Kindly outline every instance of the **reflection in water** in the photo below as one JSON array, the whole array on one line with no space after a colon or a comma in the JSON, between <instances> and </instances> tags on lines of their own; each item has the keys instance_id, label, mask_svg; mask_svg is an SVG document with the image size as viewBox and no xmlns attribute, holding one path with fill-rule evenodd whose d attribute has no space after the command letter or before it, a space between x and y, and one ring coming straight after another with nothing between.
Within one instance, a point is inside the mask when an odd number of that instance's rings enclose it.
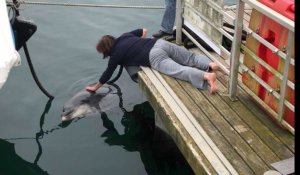
<instances>
[{"instance_id":1,"label":"reflection in water","mask_svg":"<svg viewBox=\"0 0 300 175\"><path fill-rule=\"evenodd\" d=\"M44 132L43 128L45 116L46 112L47 114L51 106L51 104L53 99L49 99L45 107L44 111L41 116L40 119L40 131L36 133L36 137L35 139L37 143L38 147L38 153L34 161L34 164L38 164L37 163L40 158L42 154L42 145L41 145L39 140L43 138L45 132Z\"/></svg>"},{"instance_id":2,"label":"reflection in water","mask_svg":"<svg viewBox=\"0 0 300 175\"><path fill-rule=\"evenodd\" d=\"M3 175L44 175L48 174L48 173L40 168L36 163L32 163L25 160L18 156L15 151L14 144L0 138L0 174Z\"/></svg>"},{"instance_id":3,"label":"reflection in water","mask_svg":"<svg viewBox=\"0 0 300 175\"><path fill-rule=\"evenodd\" d=\"M164 132L160 130L155 128L154 119L154 113L151 107L147 101L143 103L135 106L133 111L124 113L121 122L124 127L124 134L120 134L115 128L113 123L108 117L105 113L102 113L101 118L103 122L103 125L107 130L100 136L104 138L106 143L112 146L116 145L121 146L126 150L130 152L139 152L142 161L148 174L163 175L185 175L194 174L192 170L189 166L180 152L173 141L169 139L167 141L155 140L153 133L161 135L165 133L154 133L156 132Z\"/></svg>"},{"instance_id":4,"label":"reflection in water","mask_svg":"<svg viewBox=\"0 0 300 175\"><path fill-rule=\"evenodd\" d=\"M120 134L114 126L114 124L108 117L106 113L101 113L101 118L104 126L107 130L103 133L102 133L101 137L105 138L106 143L112 146L116 145L121 146L126 150L130 152L139 152L143 163L148 174L163 175L181 175L185 175L194 174L192 170L175 144L169 136L160 129L155 127L154 112L148 101L141 104L135 105L132 111L128 112L124 109L123 105L122 94L120 88L116 85L112 84L118 91L120 101L119 106L124 113L121 119L121 123L124 127L124 133ZM158 136L163 139L158 139L154 136Z\"/></svg>"},{"instance_id":5,"label":"reflection in water","mask_svg":"<svg viewBox=\"0 0 300 175\"><path fill-rule=\"evenodd\" d=\"M154 112L148 101L134 106L133 110L128 112L123 106L122 92L118 85L114 84L109 84L116 88L118 92L117 94L119 98L119 106L123 113L121 120L121 123L124 127L124 133L120 134L114 126L114 123L109 118L105 112L99 110L103 125L107 130L100 136L105 139L105 143L112 145L122 146L127 152L139 152L142 161L148 174L163 175L185 175L194 174L192 170L174 143L170 138L162 140L163 139L156 139L155 135L170 137L159 129L155 127L154 118ZM40 141L46 134L50 134L57 130L63 129L67 127L72 123L77 122L82 118L77 118L70 121L64 122L61 123L49 130L44 130L43 128L45 117L51 107L52 100L49 100L45 106L45 108L40 118L40 130L36 133L35 138L22 138L0 139L0 175L40 175L49 174L38 166L38 162L42 155L43 151ZM21 139L34 139L38 146L38 152L33 163L26 161L16 154L14 144L9 142L8 140L18 140Z\"/></svg>"},{"instance_id":6,"label":"reflection in water","mask_svg":"<svg viewBox=\"0 0 300 175\"><path fill-rule=\"evenodd\" d=\"M42 114L40 118L40 131L36 133L36 135L35 139L38 146L38 152L34 161L34 163L29 162L23 159L19 156L17 155L15 151L14 144L0 138L0 175L47 175L48 173L40 168L37 163L42 154L42 145L41 145L39 140L43 138L45 132L43 130L45 115L49 110L51 106L52 100L53 99L49 99ZM19 139L32 139L30 138L16 138Z\"/></svg>"}]
</instances>

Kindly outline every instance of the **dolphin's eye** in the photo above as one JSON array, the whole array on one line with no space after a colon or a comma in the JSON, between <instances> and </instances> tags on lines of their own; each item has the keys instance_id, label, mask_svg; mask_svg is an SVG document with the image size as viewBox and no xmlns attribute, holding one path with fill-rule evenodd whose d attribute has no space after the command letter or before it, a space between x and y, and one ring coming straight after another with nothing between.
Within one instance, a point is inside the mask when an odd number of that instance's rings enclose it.
<instances>
[{"instance_id":1,"label":"dolphin's eye","mask_svg":"<svg viewBox=\"0 0 300 175\"><path fill-rule=\"evenodd\" d=\"M64 111L63 111L62 115L66 116L69 115L73 113L73 110L66 110Z\"/></svg>"},{"instance_id":2,"label":"dolphin's eye","mask_svg":"<svg viewBox=\"0 0 300 175\"><path fill-rule=\"evenodd\" d=\"M72 110L72 106L71 108L68 104L68 106L64 106L62 112L63 110L63 112Z\"/></svg>"},{"instance_id":3,"label":"dolphin's eye","mask_svg":"<svg viewBox=\"0 0 300 175\"><path fill-rule=\"evenodd\" d=\"M68 111L69 111L69 108L63 108L63 112Z\"/></svg>"}]
</instances>

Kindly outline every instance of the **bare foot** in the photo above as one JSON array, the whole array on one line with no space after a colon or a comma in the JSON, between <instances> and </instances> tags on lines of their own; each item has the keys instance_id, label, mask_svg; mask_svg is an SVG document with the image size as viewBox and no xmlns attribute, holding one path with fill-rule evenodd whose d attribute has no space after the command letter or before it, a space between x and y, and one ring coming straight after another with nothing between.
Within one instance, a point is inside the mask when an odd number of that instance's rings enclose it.
<instances>
[{"instance_id":1,"label":"bare foot","mask_svg":"<svg viewBox=\"0 0 300 175\"><path fill-rule=\"evenodd\" d=\"M217 92L216 81L216 73L205 73L204 75L204 79L207 80L210 86L210 92L211 94L215 94L216 90Z\"/></svg>"},{"instance_id":2,"label":"bare foot","mask_svg":"<svg viewBox=\"0 0 300 175\"><path fill-rule=\"evenodd\" d=\"M214 71L216 71L220 69L218 64L217 64L213 62L211 62L210 64L209 62L209 67Z\"/></svg>"},{"instance_id":3,"label":"bare foot","mask_svg":"<svg viewBox=\"0 0 300 175\"><path fill-rule=\"evenodd\" d=\"M222 69L221 69L219 65L213 62L212 61L209 65L210 67L214 72L219 71L223 74L226 75L226 72Z\"/></svg>"}]
</instances>

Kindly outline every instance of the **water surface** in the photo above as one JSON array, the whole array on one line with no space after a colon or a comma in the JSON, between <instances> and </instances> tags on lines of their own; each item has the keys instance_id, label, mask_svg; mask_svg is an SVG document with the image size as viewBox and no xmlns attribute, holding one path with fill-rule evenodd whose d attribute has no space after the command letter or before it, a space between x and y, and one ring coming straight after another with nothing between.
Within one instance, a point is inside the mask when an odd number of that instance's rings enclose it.
<instances>
[{"instance_id":1,"label":"water surface","mask_svg":"<svg viewBox=\"0 0 300 175\"><path fill-rule=\"evenodd\" d=\"M168 139L156 139L166 135L154 127L153 111L137 84L131 80L125 71L115 85L121 88L122 95L117 96L115 101L105 113L88 116L62 125L60 116L64 103L87 85L95 83L108 64L96 51L95 46L101 36L107 34L118 36L124 32L143 27L148 28L150 36L159 29L160 24L164 9L143 9L101 8L23 5L20 14L33 20L37 26L37 31L27 43L33 64L40 81L50 94L56 97L50 101L38 88L31 75L23 50L19 50L22 60L22 65L12 69L7 82L0 91L0 175L22 174L85 175L103 174L108 175L179 174L194 174L173 142ZM158 0L128 1L128 5L156 5L163 6L163 1ZM91 3L110 2L110 4L118 4L125 1L101 1L91 0L84 3Z\"/></svg>"}]
</instances>

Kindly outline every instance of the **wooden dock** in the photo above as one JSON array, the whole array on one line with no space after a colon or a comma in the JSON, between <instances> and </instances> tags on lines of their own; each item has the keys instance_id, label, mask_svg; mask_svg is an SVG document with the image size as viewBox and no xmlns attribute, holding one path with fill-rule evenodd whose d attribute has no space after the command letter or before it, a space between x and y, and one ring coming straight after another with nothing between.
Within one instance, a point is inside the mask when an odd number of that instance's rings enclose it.
<instances>
[{"instance_id":1,"label":"wooden dock","mask_svg":"<svg viewBox=\"0 0 300 175\"><path fill-rule=\"evenodd\" d=\"M141 88L164 125L168 133L173 139L193 169L196 174L256 174L261 175L270 170L275 168L270 164L294 157L295 150L294 135L277 125L252 99L240 86L237 94L239 100L233 101L225 95L226 93L228 75L218 74L217 86L219 90L217 94L211 95L208 90L199 90L195 88L189 83L169 77L149 68L143 68L139 73L139 84ZM201 52L197 49L194 49L195 52Z\"/></svg>"},{"instance_id":2,"label":"wooden dock","mask_svg":"<svg viewBox=\"0 0 300 175\"><path fill-rule=\"evenodd\" d=\"M139 71L138 78L139 85L150 103L156 112L156 117L158 126L162 126L165 130L173 139L196 174L234 174L249 175L255 174L259 175L294 174L295 138L292 133L277 124L277 122L268 115L249 94L249 89L243 85L241 78L241 69L238 78L239 83L237 94L237 98L234 102L228 96L228 75L218 73L217 80L217 86L219 90L216 94L211 95L208 90L200 90L192 86L190 83L169 77L149 68L142 67L142 71ZM203 10L201 4L210 9L209 5L215 6L213 2L200 0L196 1L188 0L184 2L186 6L183 15L186 21L190 21L201 30L205 30L213 25L209 19L215 19L208 11ZM182 28L183 33L187 35L198 47L190 50L198 54L205 54L212 58L229 72L230 63L229 58L230 53L223 50L218 54L216 52L200 51L201 46L193 41L193 37L188 35L188 33ZM224 16L223 23L233 24L236 14L236 6L223 7L229 16ZM250 21L252 9L250 6L246 5L244 9L243 21L243 25L248 26ZM212 34L211 38L217 41L219 35ZM240 60L243 60L243 54L240 54ZM202 19L197 19L198 15ZM209 33L212 31L205 31ZM215 11L215 9L209 11Z\"/></svg>"}]
</instances>

